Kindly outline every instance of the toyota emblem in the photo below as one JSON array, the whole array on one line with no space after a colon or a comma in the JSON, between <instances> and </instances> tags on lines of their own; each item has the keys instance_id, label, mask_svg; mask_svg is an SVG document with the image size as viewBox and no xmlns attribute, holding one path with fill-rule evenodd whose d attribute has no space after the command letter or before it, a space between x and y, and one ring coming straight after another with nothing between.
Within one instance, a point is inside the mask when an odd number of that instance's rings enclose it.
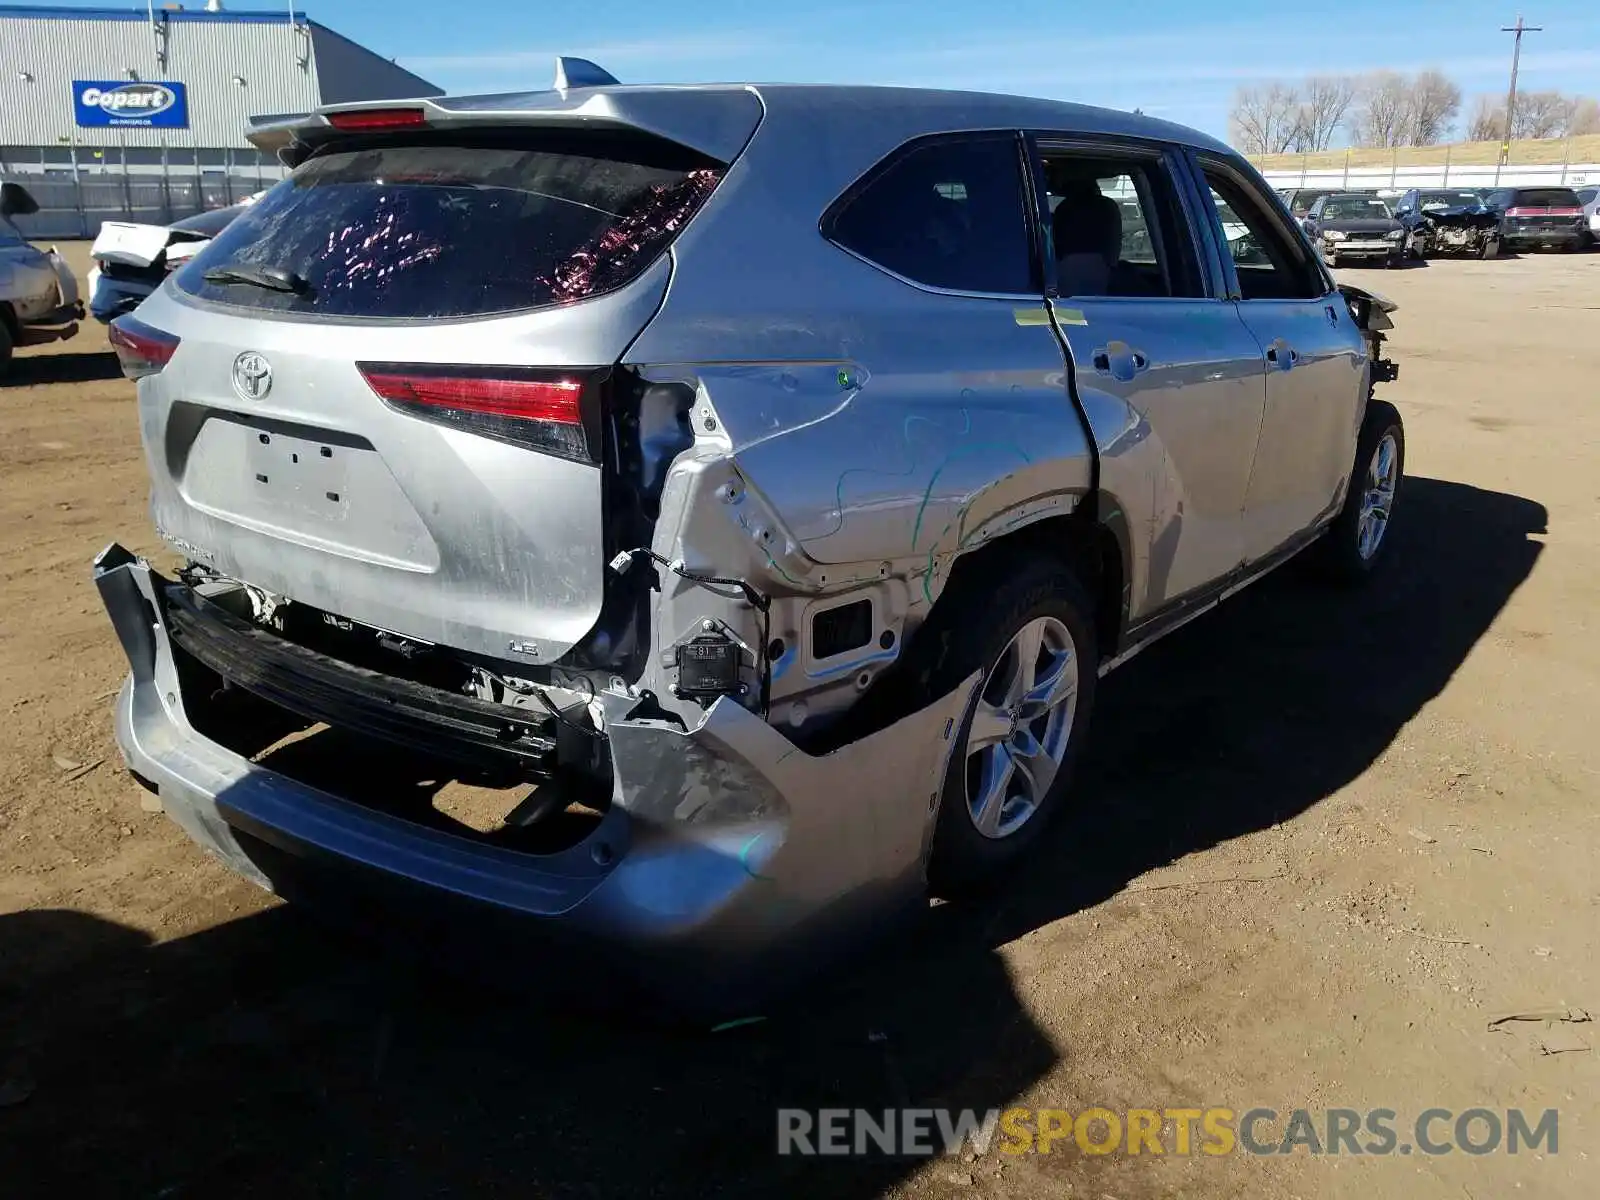
<instances>
[{"instance_id":1,"label":"toyota emblem","mask_svg":"<svg viewBox=\"0 0 1600 1200\"><path fill-rule=\"evenodd\" d=\"M262 354L251 351L239 354L233 363L233 383L236 391L244 400L259 401L267 395L272 385L272 373L270 365Z\"/></svg>"}]
</instances>

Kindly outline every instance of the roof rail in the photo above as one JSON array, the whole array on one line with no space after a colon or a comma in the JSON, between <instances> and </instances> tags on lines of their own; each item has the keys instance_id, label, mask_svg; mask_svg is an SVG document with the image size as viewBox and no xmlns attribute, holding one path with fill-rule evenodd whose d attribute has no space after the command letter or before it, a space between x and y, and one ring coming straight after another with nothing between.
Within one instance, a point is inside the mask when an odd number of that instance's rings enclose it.
<instances>
[{"instance_id":1,"label":"roof rail","mask_svg":"<svg viewBox=\"0 0 1600 1200\"><path fill-rule=\"evenodd\" d=\"M554 90L565 92L570 89L618 85L620 81L593 62L579 57L557 56L555 66Z\"/></svg>"}]
</instances>

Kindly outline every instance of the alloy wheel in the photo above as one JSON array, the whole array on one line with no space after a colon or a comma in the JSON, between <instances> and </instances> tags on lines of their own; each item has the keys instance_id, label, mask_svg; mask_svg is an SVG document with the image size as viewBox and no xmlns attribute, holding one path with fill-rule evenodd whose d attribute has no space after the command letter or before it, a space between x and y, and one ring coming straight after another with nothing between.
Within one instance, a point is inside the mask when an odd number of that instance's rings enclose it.
<instances>
[{"instance_id":1,"label":"alloy wheel","mask_svg":"<svg viewBox=\"0 0 1600 1200\"><path fill-rule=\"evenodd\" d=\"M969 816L978 832L986 838L1003 839L1015 833L1038 812L1061 766L1073 731L1079 688L1078 654L1068 627L1055 617L1043 616L1029 621L1013 637L982 686L966 739L966 791Z\"/></svg>"},{"instance_id":2,"label":"alloy wheel","mask_svg":"<svg viewBox=\"0 0 1600 1200\"><path fill-rule=\"evenodd\" d=\"M1387 529L1398 484L1398 446L1393 433L1386 433L1376 448L1368 468L1357 527L1357 552L1363 560L1370 560L1377 552Z\"/></svg>"}]
</instances>

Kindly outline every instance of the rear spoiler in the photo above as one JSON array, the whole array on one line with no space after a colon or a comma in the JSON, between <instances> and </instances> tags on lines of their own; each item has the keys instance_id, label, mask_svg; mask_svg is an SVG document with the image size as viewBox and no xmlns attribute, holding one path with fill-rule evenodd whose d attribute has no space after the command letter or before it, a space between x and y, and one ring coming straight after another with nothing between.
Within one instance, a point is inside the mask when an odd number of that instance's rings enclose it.
<instances>
[{"instance_id":1,"label":"rear spoiler","mask_svg":"<svg viewBox=\"0 0 1600 1200\"><path fill-rule=\"evenodd\" d=\"M759 124L765 108L755 90L748 87L621 87L611 76L585 59L558 58L555 85L551 90L453 98L441 97L375 101L329 106L311 113L252 117L245 135L253 145L292 167L336 133L329 119L330 114L402 110L421 114L421 125L429 129L514 126L629 131L652 135L728 164L738 157Z\"/></svg>"},{"instance_id":2,"label":"rear spoiler","mask_svg":"<svg viewBox=\"0 0 1600 1200\"><path fill-rule=\"evenodd\" d=\"M316 114L311 113L265 115L248 118L246 137L257 149L285 161L284 153L295 141L294 131L297 127L314 123Z\"/></svg>"}]
</instances>

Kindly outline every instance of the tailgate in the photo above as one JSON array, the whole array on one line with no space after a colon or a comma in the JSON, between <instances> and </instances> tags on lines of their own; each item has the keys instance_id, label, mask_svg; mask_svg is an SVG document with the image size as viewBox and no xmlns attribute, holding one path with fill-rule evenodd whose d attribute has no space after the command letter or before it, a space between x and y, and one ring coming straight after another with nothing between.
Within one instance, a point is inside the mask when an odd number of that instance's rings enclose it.
<instances>
[{"instance_id":1,"label":"tailgate","mask_svg":"<svg viewBox=\"0 0 1600 1200\"><path fill-rule=\"evenodd\" d=\"M613 361L658 307L668 274L664 261L626 292L581 306L502 320L432 326L425 330L310 326L189 308L162 289L143 304L138 319L160 329L182 329L180 347L164 371L140 383L141 423L153 482L152 512L161 535L190 556L262 589L394 632L495 657L549 662L570 648L597 619L603 595L605 557L601 468L408 415L383 402L357 367L357 361L448 363L518 362L576 369ZM256 380L235 386L236 367L246 354ZM264 395L249 396L260 384L258 361L271 372Z\"/></svg>"},{"instance_id":2,"label":"tailgate","mask_svg":"<svg viewBox=\"0 0 1600 1200\"><path fill-rule=\"evenodd\" d=\"M139 310L138 322L179 340L164 367L140 382L141 425L153 476L153 515L164 537L193 558L269 592L408 637L497 658L542 663L561 657L595 624L604 598L607 549L603 483L603 410L609 370L660 307L671 272L666 247L721 178L722 166L656 140L549 131L427 132L327 146L221 233Z\"/></svg>"}]
</instances>

